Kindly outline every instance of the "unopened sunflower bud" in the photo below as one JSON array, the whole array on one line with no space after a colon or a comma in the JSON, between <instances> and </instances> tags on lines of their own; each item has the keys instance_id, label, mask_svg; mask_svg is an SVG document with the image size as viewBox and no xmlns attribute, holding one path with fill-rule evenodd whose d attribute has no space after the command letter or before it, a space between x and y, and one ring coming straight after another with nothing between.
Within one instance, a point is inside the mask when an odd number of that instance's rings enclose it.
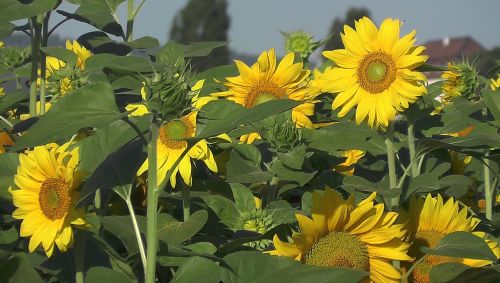
<instances>
[{"instance_id":1,"label":"unopened sunflower bud","mask_svg":"<svg viewBox=\"0 0 500 283\"><path fill-rule=\"evenodd\" d=\"M475 67L471 65L465 61L466 62L454 63L448 63L448 71L443 72L441 78L444 80L442 88L443 93L442 100L443 104L450 104L455 97L460 96L465 98L471 101L476 101L479 99L478 92L479 83L478 80L478 72Z\"/></svg>"},{"instance_id":2,"label":"unopened sunflower bud","mask_svg":"<svg viewBox=\"0 0 500 283\"><path fill-rule=\"evenodd\" d=\"M278 152L286 152L301 145L302 143L302 137L300 131L292 120L290 112L278 115L271 118L269 125L265 131L264 138L270 143L272 148Z\"/></svg>"},{"instance_id":3,"label":"unopened sunflower bud","mask_svg":"<svg viewBox=\"0 0 500 283\"><path fill-rule=\"evenodd\" d=\"M285 50L287 53L292 52L299 54L302 59L306 59L313 53L315 49L319 47L319 43L313 41L313 37L308 33L301 31L297 31L289 33L281 32L285 40L284 44L285 46Z\"/></svg>"},{"instance_id":4,"label":"unopened sunflower bud","mask_svg":"<svg viewBox=\"0 0 500 283\"><path fill-rule=\"evenodd\" d=\"M5 47L0 49L0 70L10 71L14 69L23 65L26 60L30 57L30 49L28 48L9 47Z\"/></svg>"}]
</instances>

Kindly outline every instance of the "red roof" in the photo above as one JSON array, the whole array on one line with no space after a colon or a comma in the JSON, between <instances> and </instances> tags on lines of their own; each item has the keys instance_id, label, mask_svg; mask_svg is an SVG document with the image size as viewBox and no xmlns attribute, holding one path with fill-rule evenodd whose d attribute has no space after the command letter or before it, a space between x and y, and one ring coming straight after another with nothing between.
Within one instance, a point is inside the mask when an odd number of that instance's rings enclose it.
<instances>
[{"instance_id":1,"label":"red roof","mask_svg":"<svg viewBox=\"0 0 500 283\"><path fill-rule=\"evenodd\" d=\"M485 49L476 41L472 38L467 36L466 37L446 38L426 42L424 45L426 48L425 54L429 55L429 58L426 63L428 64L446 66L448 62L455 60L459 60L463 58L473 57ZM428 77L439 77L440 73L432 73L428 74Z\"/></svg>"},{"instance_id":2,"label":"red roof","mask_svg":"<svg viewBox=\"0 0 500 283\"><path fill-rule=\"evenodd\" d=\"M470 37L459 37L455 38L446 38L438 40L429 41L424 44L426 48L425 52L429 57L427 63L437 65L446 65L448 61L476 55L485 49L476 41Z\"/></svg>"}]
</instances>

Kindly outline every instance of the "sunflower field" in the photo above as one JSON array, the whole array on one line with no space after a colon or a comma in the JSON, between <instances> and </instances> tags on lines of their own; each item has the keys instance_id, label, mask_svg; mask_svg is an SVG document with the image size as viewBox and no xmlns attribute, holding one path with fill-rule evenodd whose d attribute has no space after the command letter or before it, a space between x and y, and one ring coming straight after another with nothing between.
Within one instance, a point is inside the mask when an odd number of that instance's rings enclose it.
<instances>
[{"instance_id":1,"label":"sunflower field","mask_svg":"<svg viewBox=\"0 0 500 283\"><path fill-rule=\"evenodd\" d=\"M134 21L145 0L67 0L80 6L75 12L62 11L59 0L0 0L0 39L15 31L25 33L31 44L29 49L0 44L0 282L85 282L94 283L133 282L417 282L500 282L500 195L497 191L500 173L500 64L483 77L469 60L451 62L445 67L428 65L425 47L416 44L417 31L402 33L403 20L388 18L377 24L365 16L333 36L340 37L344 48L322 51L326 64L314 67L309 60L311 53L326 43L304 32L284 33L285 44L264 50L251 65L239 60L199 72L191 65L192 60L209 55L228 42L194 42L182 45L172 40L161 46L155 37L133 37ZM51 13L94 29L59 47L48 47L48 39L61 23L50 21ZM122 3L127 9L127 24L119 23L115 12ZM429 84L428 72L439 72L441 79Z\"/></svg>"}]
</instances>

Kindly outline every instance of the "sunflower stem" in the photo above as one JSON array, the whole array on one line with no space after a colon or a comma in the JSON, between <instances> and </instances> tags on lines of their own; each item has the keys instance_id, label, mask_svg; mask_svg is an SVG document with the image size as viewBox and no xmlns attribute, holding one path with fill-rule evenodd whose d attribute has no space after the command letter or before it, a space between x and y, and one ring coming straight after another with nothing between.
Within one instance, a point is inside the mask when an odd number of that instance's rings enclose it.
<instances>
[{"instance_id":1,"label":"sunflower stem","mask_svg":"<svg viewBox=\"0 0 500 283\"><path fill-rule=\"evenodd\" d=\"M191 211L190 204L190 191L188 186L187 185L183 185L181 190L183 207L183 221L185 222L189 219Z\"/></svg>"},{"instance_id":2,"label":"sunflower stem","mask_svg":"<svg viewBox=\"0 0 500 283\"><path fill-rule=\"evenodd\" d=\"M84 283L84 275L85 261L84 263L85 255L85 240L83 236L83 235L76 234L75 237L74 259L75 261L75 282L78 283Z\"/></svg>"},{"instance_id":3,"label":"sunflower stem","mask_svg":"<svg viewBox=\"0 0 500 283\"><path fill-rule=\"evenodd\" d=\"M46 55L44 52L40 52L40 68L41 72L40 81L40 115L44 115L46 111L45 107L46 99ZM40 22L42 30L41 39L41 47L46 47L48 40L48 26L50 15L49 11L45 16L40 18L42 21Z\"/></svg>"},{"instance_id":4,"label":"sunflower stem","mask_svg":"<svg viewBox=\"0 0 500 283\"><path fill-rule=\"evenodd\" d=\"M125 41L129 42L132 41L133 35L133 29L135 16L134 7L134 0L128 0L127 11L127 15L126 34Z\"/></svg>"},{"instance_id":5,"label":"sunflower stem","mask_svg":"<svg viewBox=\"0 0 500 283\"><path fill-rule=\"evenodd\" d=\"M386 137L385 141L387 150L388 168L389 174L389 178L390 190L399 190L397 183L396 169L395 164L395 155L393 141L393 126L394 125L390 124L387 129L386 133ZM391 210L398 210L399 204L399 191L396 196L391 199Z\"/></svg>"},{"instance_id":6,"label":"sunflower stem","mask_svg":"<svg viewBox=\"0 0 500 283\"><path fill-rule=\"evenodd\" d=\"M146 273L146 277L145 279L146 283L154 283L155 281L156 260L157 248L157 170L157 142L159 131L159 127L158 123L154 117L150 127L151 137L148 147L148 180L147 203L147 238Z\"/></svg>"},{"instance_id":7,"label":"sunflower stem","mask_svg":"<svg viewBox=\"0 0 500 283\"><path fill-rule=\"evenodd\" d=\"M488 157L489 155L489 149L486 149L484 154L483 161L484 181L485 203L486 201L485 208L485 215L488 220L492 220L492 213L493 209L492 207L493 199L492 201L493 196L492 191L490 175L490 162Z\"/></svg>"},{"instance_id":8,"label":"sunflower stem","mask_svg":"<svg viewBox=\"0 0 500 283\"><path fill-rule=\"evenodd\" d=\"M418 166L417 162L413 161L416 157L415 139L414 132L414 125L411 121L408 124L408 135L407 133L408 139L408 145L410 157L411 167L412 177L415 177L419 175Z\"/></svg>"},{"instance_id":9,"label":"sunflower stem","mask_svg":"<svg viewBox=\"0 0 500 283\"><path fill-rule=\"evenodd\" d=\"M30 117L34 117L38 114L36 113L37 93L37 87L38 69L39 57L40 53L41 31L40 19L41 15L34 17L30 18L30 25L32 30L31 39L31 65L30 90L29 107L29 111Z\"/></svg>"},{"instance_id":10,"label":"sunflower stem","mask_svg":"<svg viewBox=\"0 0 500 283\"><path fill-rule=\"evenodd\" d=\"M130 197L130 195L129 194L126 200L125 200L132 222L134 229L135 234L137 241L142 262L144 271L144 275L146 275L147 265L146 253L144 249L144 246L141 234L139 228L136 216Z\"/></svg>"}]
</instances>

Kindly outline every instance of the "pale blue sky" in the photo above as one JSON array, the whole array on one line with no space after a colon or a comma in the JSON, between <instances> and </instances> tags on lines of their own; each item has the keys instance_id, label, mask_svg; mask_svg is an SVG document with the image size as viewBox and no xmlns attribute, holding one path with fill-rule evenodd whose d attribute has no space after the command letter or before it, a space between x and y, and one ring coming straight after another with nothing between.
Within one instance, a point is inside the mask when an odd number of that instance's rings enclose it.
<instances>
[{"instance_id":1,"label":"pale blue sky","mask_svg":"<svg viewBox=\"0 0 500 283\"><path fill-rule=\"evenodd\" d=\"M394 17L407 21L402 32L407 32L413 29L417 29L417 40L421 43L428 40L448 37L471 35L485 47L500 46L500 0L316 0L228 0L228 7L231 20L231 27L229 32L230 48L236 51L249 54L256 54L267 48L274 47L281 51L282 37L279 31L291 31L299 29L312 33L318 39L326 36L332 21L335 17L344 16L349 7L354 6L367 8L371 11L373 19L378 23L386 17ZM187 0L147 0L136 20L134 37L149 35L158 38L161 43L165 42L175 13L184 6ZM64 37L75 38L79 35L91 30L91 26L73 21L61 26L58 33ZM120 7L120 20L125 21L126 4ZM74 6L64 4L63 9L69 11L74 10Z\"/></svg>"}]
</instances>

